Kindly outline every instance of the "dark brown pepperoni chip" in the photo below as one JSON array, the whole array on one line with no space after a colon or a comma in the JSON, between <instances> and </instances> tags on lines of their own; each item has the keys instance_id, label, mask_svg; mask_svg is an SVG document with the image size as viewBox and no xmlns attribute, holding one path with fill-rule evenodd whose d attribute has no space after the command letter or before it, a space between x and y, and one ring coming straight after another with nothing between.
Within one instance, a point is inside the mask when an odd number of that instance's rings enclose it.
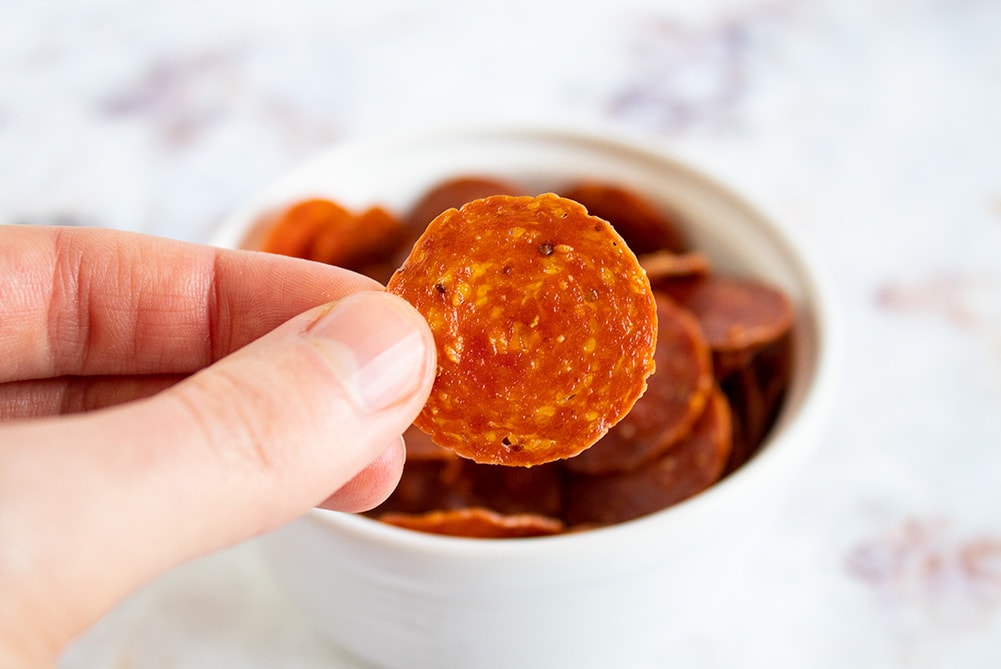
<instances>
[{"instance_id":1,"label":"dark brown pepperoni chip","mask_svg":"<svg viewBox=\"0 0 1001 669\"><path fill-rule=\"evenodd\" d=\"M666 295L655 293L658 313L658 331L655 357L656 371L648 380L648 389L623 420L616 425L596 444L576 457L566 461L566 466L573 471L592 474L632 470L663 453L687 433L703 411L714 385L711 356L698 322L689 312L680 308Z\"/></svg>"},{"instance_id":2,"label":"dark brown pepperoni chip","mask_svg":"<svg viewBox=\"0 0 1001 669\"><path fill-rule=\"evenodd\" d=\"M713 393L704 413L696 423L689 435L660 458L639 469L624 473L594 476L581 475L571 478L566 491L566 519L569 524L605 525L622 522L643 516L665 508L693 496L709 487L722 476L731 447L731 417L726 397L717 389Z\"/></svg>"}]
</instances>

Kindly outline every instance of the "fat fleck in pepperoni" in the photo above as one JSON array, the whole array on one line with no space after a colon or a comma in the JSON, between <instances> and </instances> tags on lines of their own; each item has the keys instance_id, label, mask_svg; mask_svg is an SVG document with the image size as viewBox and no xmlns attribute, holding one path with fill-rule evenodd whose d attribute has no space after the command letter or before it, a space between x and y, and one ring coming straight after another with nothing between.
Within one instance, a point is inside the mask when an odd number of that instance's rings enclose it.
<instances>
[{"instance_id":1,"label":"fat fleck in pepperoni","mask_svg":"<svg viewBox=\"0 0 1001 669\"><path fill-rule=\"evenodd\" d=\"M691 311L699 321L713 352L717 378L722 378L748 364L755 353L767 344L777 341L790 331L793 320L793 311L789 298L775 288L754 280L736 277L711 275L700 279L672 281L660 285L659 289L665 290L683 307Z\"/></svg>"},{"instance_id":2,"label":"fat fleck in pepperoni","mask_svg":"<svg viewBox=\"0 0 1001 669\"><path fill-rule=\"evenodd\" d=\"M643 516L675 504L708 488L722 476L731 447L731 425L730 410L725 396L718 390L714 390L705 412L695 425L691 433L665 455L643 467L626 473L597 476L579 476L568 485L566 503L566 519L571 524L603 525L622 522Z\"/></svg>"},{"instance_id":3,"label":"fat fleck in pepperoni","mask_svg":"<svg viewBox=\"0 0 1001 669\"><path fill-rule=\"evenodd\" d=\"M443 510L422 514L387 513L380 516L379 520L391 525L428 533L459 537L476 538L517 538L547 536L561 533L564 528L563 523L556 519L534 514L503 515L490 509L476 508Z\"/></svg>"},{"instance_id":4,"label":"fat fleck in pepperoni","mask_svg":"<svg viewBox=\"0 0 1001 669\"><path fill-rule=\"evenodd\" d=\"M655 293L658 313L658 333L655 357L656 371L648 380L648 389L624 419L616 425L594 446L566 462L566 466L576 472L595 474L631 470L660 455L687 434L698 417L702 414L714 383L710 352L697 321L690 313L680 308L666 295Z\"/></svg>"},{"instance_id":5,"label":"fat fleck in pepperoni","mask_svg":"<svg viewBox=\"0 0 1001 669\"><path fill-rule=\"evenodd\" d=\"M686 251L686 244L676 221L656 208L652 203L638 193L612 184L596 182L587 182L570 186L560 191L563 196L583 204L591 214L609 221L636 254L645 254L666 250L679 253Z\"/></svg>"},{"instance_id":6,"label":"fat fleck in pepperoni","mask_svg":"<svg viewBox=\"0 0 1001 669\"><path fill-rule=\"evenodd\" d=\"M414 424L431 435L434 442L480 463L528 466L574 456L593 444L627 413L646 388L646 378L652 373L656 334L656 306L649 282L634 255L606 221L590 216L581 205L549 193L535 197L491 196L442 213L429 226L404 264L391 278L386 288L410 301L425 316L435 336L440 367L430 398Z\"/></svg>"}]
</instances>

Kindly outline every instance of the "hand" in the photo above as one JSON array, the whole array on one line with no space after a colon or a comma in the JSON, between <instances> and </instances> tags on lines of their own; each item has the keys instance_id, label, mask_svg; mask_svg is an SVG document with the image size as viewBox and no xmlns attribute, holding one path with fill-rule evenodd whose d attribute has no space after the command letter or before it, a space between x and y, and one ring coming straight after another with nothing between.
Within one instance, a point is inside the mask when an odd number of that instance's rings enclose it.
<instances>
[{"instance_id":1,"label":"hand","mask_svg":"<svg viewBox=\"0 0 1001 669\"><path fill-rule=\"evenodd\" d=\"M220 250L113 231L0 226L0 667L52 665L65 645L135 587L176 564L275 528L316 505L349 512L370 508L385 498L398 481L404 456L401 435L426 401L435 371L433 340L424 320L405 302L381 290L381 285L346 270L268 254Z\"/></svg>"}]
</instances>

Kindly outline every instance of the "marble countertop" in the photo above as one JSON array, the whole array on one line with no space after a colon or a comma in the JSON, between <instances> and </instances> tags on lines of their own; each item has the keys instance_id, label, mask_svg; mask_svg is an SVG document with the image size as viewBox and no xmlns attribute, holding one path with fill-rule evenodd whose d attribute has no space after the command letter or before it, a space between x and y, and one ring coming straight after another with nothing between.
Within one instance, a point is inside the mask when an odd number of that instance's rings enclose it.
<instances>
[{"instance_id":1,"label":"marble countertop","mask_svg":"<svg viewBox=\"0 0 1001 669\"><path fill-rule=\"evenodd\" d=\"M272 3L108 0L0 3L0 222L101 225L205 242L225 214L290 167L332 144L356 137L457 122L602 122L647 135L652 145L691 160L782 215L812 244L834 280L843 323L845 362L838 399L814 465L793 484L790 503L766 538L775 549L747 566L748 579L714 630L697 630L681 664L702 667L995 667L1001 652L1001 179L1001 4L992 0L844 3L831 0L545 2L540 0L331 3L313 0ZM352 667L351 661L322 641L274 582L252 542L179 568L135 594L68 649L60 668Z\"/></svg>"}]
</instances>

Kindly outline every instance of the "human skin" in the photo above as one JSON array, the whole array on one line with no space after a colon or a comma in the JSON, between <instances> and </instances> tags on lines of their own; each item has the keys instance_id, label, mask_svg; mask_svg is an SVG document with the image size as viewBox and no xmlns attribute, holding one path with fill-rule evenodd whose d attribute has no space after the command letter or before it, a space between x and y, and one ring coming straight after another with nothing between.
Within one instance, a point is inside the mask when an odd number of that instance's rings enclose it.
<instances>
[{"instance_id":1,"label":"human skin","mask_svg":"<svg viewBox=\"0 0 1001 669\"><path fill-rule=\"evenodd\" d=\"M219 249L109 230L0 225L0 593L0 666L52 667L65 645L141 584L180 563L268 531L317 506L348 511L364 510L382 502L398 481L404 457L401 435L423 406L433 381L435 362L431 332L416 311L371 280L339 268L269 254Z\"/></svg>"}]
</instances>

